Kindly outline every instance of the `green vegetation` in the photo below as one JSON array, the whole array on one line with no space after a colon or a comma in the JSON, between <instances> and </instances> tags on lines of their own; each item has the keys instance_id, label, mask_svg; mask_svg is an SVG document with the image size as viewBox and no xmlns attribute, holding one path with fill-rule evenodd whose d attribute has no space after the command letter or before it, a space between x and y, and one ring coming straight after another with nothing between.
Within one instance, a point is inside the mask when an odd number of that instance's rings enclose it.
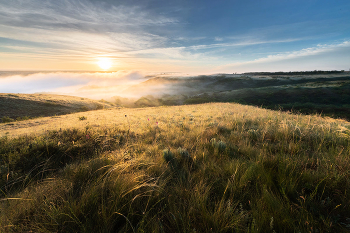
<instances>
[{"instance_id":1,"label":"green vegetation","mask_svg":"<svg viewBox=\"0 0 350 233\"><path fill-rule=\"evenodd\" d=\"M0 139L0 231L7 232L218 232L349 232L350 225L350 122L311 116L296 115L234 104L217 104L153 108L144 112L125 109L121 114L125 120L118 125L106 127L93 127L88 125L83 129L74 129L50 131L38 136L28 136L13 138L4 137ZM112 111L104 110L106 115Z\"/></svg>"},{"instance_id":2,"label":"green vegetation","mask_svg":"<svg viewBox=\"0 0 350 233\"><path fill-rule=\"evenodd\" d=\"M81 120L86 120L88 118L84 116L80 116L79 119L79 120L83 121Z\"/></svg>"},{"instance_id":3,"label":"green vegetation","mask_svg":"<svg viewBox=\"0 0 350 233\"><path fill-rule=\"evenodd\" d=\"M16 121L22 121L31 119L31 118L27 116L22 116L24 117L18 117L17 116Z\"/></svg>"},{"instance_id":4,"label":"green vegetation","mask_svg":"<svg viewBox=\"0 0 350 233\"><path fill-rule=\"evenodd\" d=\"M31 119L30 117L26 116L21 117L17 117L15 120L9 117L5 116L6 117L2 117L2 123L14 122L15 121L22 121Z\"/></svg>"},{"instance_id":5,"label":"green vegetation","mask_svg":"<svg viewBox=\"0 0 350 233\"><path fill-rule=\"evenodd\" d=\"M269 109L291 111L307 114L320 114L336 118L341 118L350 120L350 81L340 86L331 87L333 86L319 87L315 84L312 84L315 86L289 87L276 87L254 88L248 88L240 90L206 94L206 93L188 98L183 102L186 104L194 104L212 102L234 102L238 103L264 107Z\"/></svg>"},{"instance_id":6,"label":"green vegetation","mask_svg":"<svg viewBox=\"0 0 350 233\"><path fill-rule=\"evenodd\" d=\"M277 72L250 72L244 74L264 75L304 75L327 74L336 74L343 73L346 71L342 70L316 70L312 71L297 71L291 72L293 71L287 72L281 72L283 71Z\"/></svg>"},{"instance_id":7,"label":"green vegetation","mask_svg":"<svg viewBox=\"0 0 350 233\"><path fill-rule=\"evenodd\" d=\"M7 123L15 121L15 120L7 116L3 116L5 117L2 117L2 123Z\"/></svg>"},{"instance_id":8,"label":"green vegetation","mask_svg":"<svg viewBox=\"0 0 350 233\"><path fill-rule=\"evenodd\" d=\"M284 72L268 73L257 73L251 76L227 77L225 75L213 76L199 76L189 79L157 77L148 81L162 84L164 89L177 89L176 94L161 95L157 97L149 95L145 96L133 101L126 99L118 98L118 105L128 107L140 107L163 106L217 102L232 102L262 107L275 110L291 111L306 114L319 114L336 118L340 118L350 120L350 78L348 74L340 77L331 77L327 78L323 77L301 76L310 73L314 75L319 74L329 75L335 71L313 71L311 72L297 72L289 74ZM166 86L167 82L172 82L170 86ZM338 71L334 74L345 72ZM260 76L257 74L264 75L270 76ZM191 90L186 92L181 90Z\"/></svg>"},{"instance_id":9,"label":"green vegetation","mask_svg":"<svg viewBox=\"0 0 350 233\"><path fill-rule=\"evenodd\" d=\"M1 122L3 123L7 123L17 121L22 121L31 119L31 118L27 116L19 117L15 118L17 119L13 119L7 116L5 116L1 118Z\"/></svg>"}]
</instances>

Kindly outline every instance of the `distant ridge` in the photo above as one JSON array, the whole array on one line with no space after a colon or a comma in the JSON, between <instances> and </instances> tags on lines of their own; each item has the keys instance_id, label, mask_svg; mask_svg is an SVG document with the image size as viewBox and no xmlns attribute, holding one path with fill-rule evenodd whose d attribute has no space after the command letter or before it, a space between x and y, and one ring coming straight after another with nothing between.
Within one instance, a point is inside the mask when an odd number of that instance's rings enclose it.
<instances>
[{"instance_id":1,"label":"distant ridge","mask_svg":"<svg viewBox=\"0 0 350 233\"><path fill-rule=\"evenodd\" d=\"M283 71L275 72L247 72L243 74L258 75L303 75L320 74L335 74L347 72L349 71L342 70L338 71L338 70L325 71L319 70L316 70L312 71L297 71L281 72Z\"/></svg>"},{"instance_id":2,"label":"distant ridge","mask_svg":"<svg viewBox=\"0 0 350 233\"><path fill-rule=\"evenodd\" d=\"M4 117L8 117L14 120L20 118L27 117L31 118L35 117L46 116L62 115L77 112L108 108L112 107L112 104L105 101L101 101L93 100L86 98L71 96L62 95L46 94L14 94L0 93L0 119Z\"/></svg>"}]
</instances>

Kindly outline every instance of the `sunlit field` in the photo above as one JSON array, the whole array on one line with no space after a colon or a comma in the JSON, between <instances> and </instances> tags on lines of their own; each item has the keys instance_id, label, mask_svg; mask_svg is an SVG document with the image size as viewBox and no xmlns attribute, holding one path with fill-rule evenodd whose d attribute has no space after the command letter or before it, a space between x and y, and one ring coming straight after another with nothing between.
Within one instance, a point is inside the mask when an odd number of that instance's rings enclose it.
<instances>
[{"instance_id":1,"label":"sunlit field","mask_svg":"<svg viewBox=\"0 0 350 233\"><path fill-rule=\"evenodd\" d=\"M230 103L211 103L207 104L143 108L114 108L27 120L0 124L0 231L5 232L224 232L348 232L350 228L350 123L344 120L325 118L315 115L302 115Z\"/></svg>"}]
</instances>

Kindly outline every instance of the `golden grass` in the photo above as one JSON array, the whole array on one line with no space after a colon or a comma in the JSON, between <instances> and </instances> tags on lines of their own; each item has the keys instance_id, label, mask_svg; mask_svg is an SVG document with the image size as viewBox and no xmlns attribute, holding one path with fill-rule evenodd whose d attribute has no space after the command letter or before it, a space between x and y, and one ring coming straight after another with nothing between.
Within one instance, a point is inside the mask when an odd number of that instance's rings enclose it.
<instances>
[{"instance_id":1,"label":"golden grass","mask_svg":"<svg viewBox=\"0 0 350 233\"><path fill-rule=\"evenodd\" d=\"M86 106L91 108L95 107L97 103L100 104L108 106L108 104L103 104L103 102L99 102L99 101L86 98L65 95L47 94L14 94L0 93L0 97L4 97L12 99L18 99L45 103L49 101L49 102L66 106L74 107L78 107L82 105L86 105Z\"/></svg>"},{"instance_id":2,"label":"golden grass","mask_svg":"<svg viewBox=\"0 0 350 233\"><path fill-rule=\"evenodd\" d=\"M211 103L207 104L135 109L119 108L85 112L0 125L3 147L3 164L1 168L3 197L0 208L0 230L55 232L227 232L299 232L346 232L350 227L349 211L350 175L350 122L329 118L301 115L230 103ZM29 136L17 139L21 135Z\"/></svg>"},{"instance_id":3,"label":"golden grass","mask_svg":"<svg viewBox=\"0 0 350 233\"><path fill-rule=\"evenodd\" d=\"M0 137L6 136L10 138L31 134L40 135L50 130L63 130L73 128L83 129L87 126L94 128L115 126L127 130L129 129L136 133L141 133L145 127L157 127L170 130L173 128L173 123L177 126L182 124L197 132L212 126L220 126L225 127L232 126L237 120L242 121L261 121L267 134L271 124L278 125L279 130L283 131L291 127L298 129L302 127L302 130L312 130L316 128L322 128L326 130L336 129L340 135L347 137L349 132L350 122L344 120L318 116L296 115L284 112L270 110L249 106L231 103L208 103L208 104L173 106L142 108L119 108L107 109L56 116L40 118L17 122L5 123L0 123ZM83 115L87 120L79 120Z\"/></svg>"}]
</instances>

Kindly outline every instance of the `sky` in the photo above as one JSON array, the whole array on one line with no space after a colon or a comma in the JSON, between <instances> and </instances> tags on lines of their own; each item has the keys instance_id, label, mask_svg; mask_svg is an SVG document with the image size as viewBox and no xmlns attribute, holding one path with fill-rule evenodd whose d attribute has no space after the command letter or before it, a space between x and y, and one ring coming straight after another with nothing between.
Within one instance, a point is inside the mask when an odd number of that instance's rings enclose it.
<instances>
[{"instance_id":1,"label":"sky","mask_svg":"<svg viewBox=\"0 0 350 233\"><path fill-rule=\"evenodd\" d=\"M109 0L0 0L0 70L103 71L98 62L102 59L107 59L110 63L107 71L140 72L175 72L205 74L212 73L236 73L259 71L337 70L350 70L350 0L344 0L209 0L131 0L125 1Z\"/></svg>"}]
</instances>

